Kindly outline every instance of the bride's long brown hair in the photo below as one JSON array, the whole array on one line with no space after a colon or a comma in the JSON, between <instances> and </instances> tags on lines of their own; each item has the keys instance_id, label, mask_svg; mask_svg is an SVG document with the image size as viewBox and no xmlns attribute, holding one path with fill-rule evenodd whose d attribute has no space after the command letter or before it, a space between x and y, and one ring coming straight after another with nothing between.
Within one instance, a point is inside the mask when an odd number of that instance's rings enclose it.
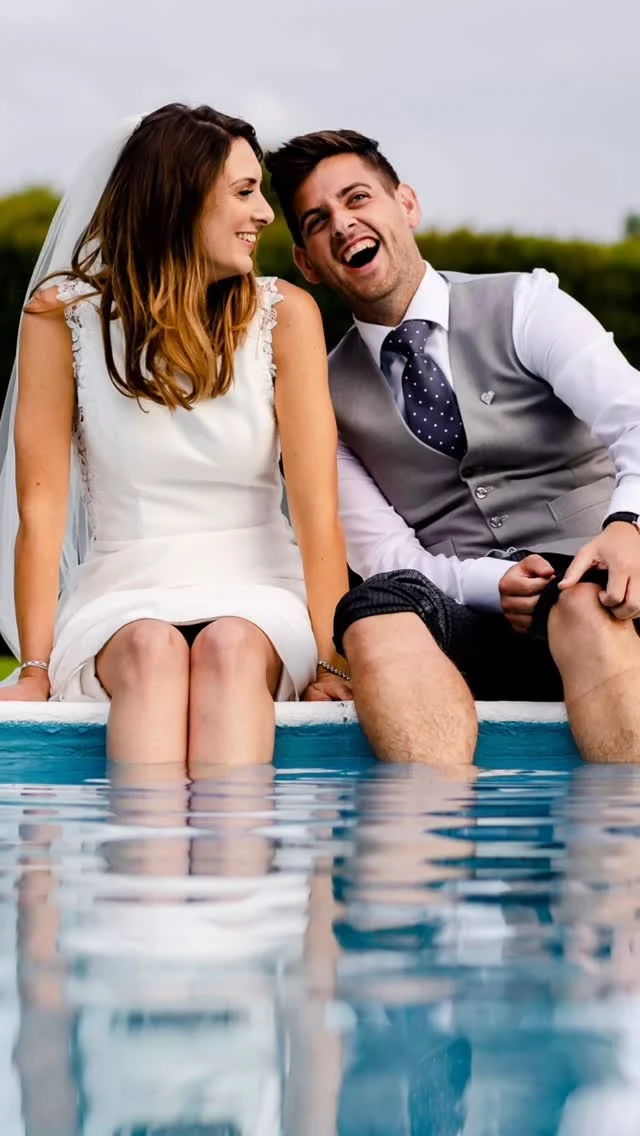
<instances>
[{"instance_id":1,"label":"bride's long brown hair","mask_svg":"<svg viewBox=\"0 0 640 1136\"><path fill-rule=\"evenodd\" d=\"M88 227L75 247L70 274L94 286L98 296L107 369L116 388L129 397L190 409L198 400L224 394L233 382L233 357L256 310L256 285L253 273L210 284L207 264L200 243L198 222L206 197L221 174L235 139L245 138L260 161L263 154L250 124L203 106L194 109L172 103L144 117L123 148ZM125 346L124 375L119 374L114 358L110 330L114 318L122 321Z\"/></svg>"}]
</instances>

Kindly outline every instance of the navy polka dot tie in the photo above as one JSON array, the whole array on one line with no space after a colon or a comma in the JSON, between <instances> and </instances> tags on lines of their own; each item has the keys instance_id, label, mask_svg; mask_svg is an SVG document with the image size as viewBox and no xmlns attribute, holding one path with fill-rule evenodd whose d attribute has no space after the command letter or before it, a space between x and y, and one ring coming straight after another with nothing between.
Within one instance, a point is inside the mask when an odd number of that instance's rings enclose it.
<instances>
[{"instance_id":1,"label":"navy polka dot tie","mask_svg":"<svg viewBox=\"0 0 640 1136\"><path fill-rule=\"evenodd\" d=\"M459 460L465 454L467 445L465 432L456 395L439 366L426 352L426 344L434 326L430 322L418 319L406 320L386 336L381 349L381 366L385 372L385 352L403 356L406 360L402 378L402 385L405 402L405 412L407 424L420 440L432 448Z\"/></svg>"}]
</instances>

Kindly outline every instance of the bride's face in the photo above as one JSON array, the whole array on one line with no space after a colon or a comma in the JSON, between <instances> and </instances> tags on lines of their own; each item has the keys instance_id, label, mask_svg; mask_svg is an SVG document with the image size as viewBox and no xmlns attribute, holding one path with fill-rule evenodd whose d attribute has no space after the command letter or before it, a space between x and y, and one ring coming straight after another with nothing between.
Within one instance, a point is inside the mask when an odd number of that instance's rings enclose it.
<instances>
[{"instance_id":1,"label":"bride's face","mask_svg":"<svg viewBox=\"0 0 640 1136\"><path fill-rule=\"evenodd\" d=\"M246 140L237 138L233 143L230 153L222 173L206 198L200 221L201 240L210 268L211 282L249 273L253 270L253 259L258 235L261 229L273 220L275 214L261 192L262 171L259 161Z\"/></svg>"}]
</instances>

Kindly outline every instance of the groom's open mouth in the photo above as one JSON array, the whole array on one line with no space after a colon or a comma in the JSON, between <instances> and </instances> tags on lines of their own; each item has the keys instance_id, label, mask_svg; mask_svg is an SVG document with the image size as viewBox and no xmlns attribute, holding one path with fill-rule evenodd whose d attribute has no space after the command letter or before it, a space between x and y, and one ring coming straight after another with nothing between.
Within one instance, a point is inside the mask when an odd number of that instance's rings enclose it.
<instances>
[{"instance_id":1,"label":"groom's open mouth","mask_svg":"<svg viewBox=\"0 0 640 1136\"><path fill-rule=\"evenodd\" d=\"M380 242L374 238L370 237L363 237L349 245L340 255L341 262L351 269L361 269L372 263L376 256L380 248Z\"/></svg>"}]
</instances>

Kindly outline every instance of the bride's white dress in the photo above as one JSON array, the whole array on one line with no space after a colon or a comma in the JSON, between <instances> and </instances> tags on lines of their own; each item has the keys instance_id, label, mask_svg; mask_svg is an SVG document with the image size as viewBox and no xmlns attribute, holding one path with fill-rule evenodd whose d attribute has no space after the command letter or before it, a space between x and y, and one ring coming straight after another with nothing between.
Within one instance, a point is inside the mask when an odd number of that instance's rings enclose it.
<instances>
[{"instance_id":1,"label":"bride's white dress","mask_svg":"<svg viewBox=\"0 0 640 1136\"><path fill-rule=\"evenodd\" d=\"M190 412L127 398L115 388L106 369L98 310L83 282L66 281L59 290L72 334L78 405L74 437L74 459L78 461L92 536L88 557L72 573L60 601L50 672L54 700L105 700L107 696L95 674L95 656L114 633L133 620L156 619L175 624L198 623L225 616L242 617L263 629L284 663L278 699L297 697L316 674L316 648L307 608L300 553L282 508L271 338L279 297L275 278L258 279L258 308L245 340L236 353L234 383L227 395L198 402ZM112 331L115 361L123 374L123 334L117 321Z\"/></svg>"}]
</instances>

